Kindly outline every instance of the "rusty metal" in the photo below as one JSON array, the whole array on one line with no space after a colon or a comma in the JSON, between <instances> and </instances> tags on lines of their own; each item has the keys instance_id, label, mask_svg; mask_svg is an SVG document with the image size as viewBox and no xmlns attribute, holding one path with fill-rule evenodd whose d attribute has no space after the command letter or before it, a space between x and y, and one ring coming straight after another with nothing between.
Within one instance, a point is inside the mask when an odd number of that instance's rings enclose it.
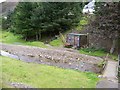
<instances>
[{"instance_id":1,"label":"rusty metal","mask_svg":"<svg viewBox=\"0 0 120 90\"><path fill-rule=\"evenodd\" d=\"M74 47L80 48L81 47L87 46L88 44L88 34L80 34L74 33L70 33L67 35L66 42L68 43Z\"/></svg>"}]
</instances>

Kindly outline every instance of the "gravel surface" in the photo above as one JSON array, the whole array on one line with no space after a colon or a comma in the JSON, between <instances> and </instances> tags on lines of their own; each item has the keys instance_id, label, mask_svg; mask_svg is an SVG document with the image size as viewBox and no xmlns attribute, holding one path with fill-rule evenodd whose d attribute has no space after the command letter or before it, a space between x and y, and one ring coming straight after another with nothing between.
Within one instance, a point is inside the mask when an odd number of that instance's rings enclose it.
<instances>
[{"instance_id":1,"label":"gravel surface","mask_svg":"<svg viewBox=\"0 0 120 90\"><path fill-rule=\"evenodd\" d=\"M102 61L104 60L101 58L87 55L81 54L73 50L69 49L49 49L36 47L32 46L28 46L16 45L4 44L0 43L0 47L2 47L1 50L8 52L13 55L16 55L20 58L18 59L26 62L32 62L42 64L46 64L51 66L55 66L63 68L73 69L83 71L88 71L92 72L99 73L101 69L96 65Z\"/></svg>"},{"instance_id":2,"label":"gravel surface","mask_svg":"<svg viewBox=\"0 0 120 90\"><path fill-rule=\"evenodd\" d=\"M9 84L11 85L9 86L11 86L15 88L34 88L30 86L22 83L14 82Z\"/></svg>"}]
</instances>

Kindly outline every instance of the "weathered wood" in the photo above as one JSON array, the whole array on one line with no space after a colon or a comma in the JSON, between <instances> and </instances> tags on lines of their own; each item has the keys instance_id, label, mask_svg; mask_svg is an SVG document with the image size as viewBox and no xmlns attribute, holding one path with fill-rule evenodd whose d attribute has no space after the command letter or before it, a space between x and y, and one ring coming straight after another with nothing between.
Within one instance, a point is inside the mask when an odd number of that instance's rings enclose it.
<instances>
[{"instance_id":1,"label":"weathered wood","mask_svg":"<svg viewBox=\"0 0 120 90\"><path fill-rule=\"evenodd\" d=\"M74 33L70 33L67 35L67 39L66 42L69 43L71 44L69 45L73 45L71 46L79 48L85 46L83 45L87 46L88 44L88 34L80 34Z\"/></svg>"}]
</instances>

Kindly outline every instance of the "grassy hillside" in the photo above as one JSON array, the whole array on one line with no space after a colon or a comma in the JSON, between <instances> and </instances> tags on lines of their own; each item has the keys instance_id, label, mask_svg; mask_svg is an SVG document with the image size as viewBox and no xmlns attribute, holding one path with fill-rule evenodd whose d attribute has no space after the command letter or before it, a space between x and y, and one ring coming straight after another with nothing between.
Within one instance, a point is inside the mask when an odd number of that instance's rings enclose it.
<instances>
[{"instance_id":1,"label":"grassy hillside","mask_svg":"<svg viewBox=\"0 0 120 90\"><path fill-rule=\"evenodd\" d=\"M25 40L21 39L22 37L19 35L14 35L13 33L5 31L0 31L0 42L11 44L15 44L18 45L16 44L20 45L24 45L37 46L43 48L47 48L47 47L43 42L37 41L30 41L32 42L28 41L23 41Z\"/></svg>"},{"instance_id":2,"label":"grassy hillside","mask_svg":"<svg viewBox=\"0 0 120 90\"><path fill-rule=\"evenodd\" d=\"M85 25L89 24L89 18L87 17L82 17L77 27L76 28L77 32L78 31L84 30L85 26Z\"/></svg>"},{"instance_id":3,"label":"grassy hillside","mask_svg":"<svg viewBox=\"0 0 120 90\"><path fill-rule=\"evenodd\" d=\"M57 46L55 47L63 45L62 41L59 37L59 39L54 40L50 42L51 47L52 46Z\"/></svg>"},{"instance_id":4,"label":"grassy hillside","mask_svg":"<svg viewBox=\"0 0 120 90\"><path fill-rule=\"evenodd\" d=\"M98 80L97 75L93 73L83 72L76 71L72 70L59 68L51 66L36 64L31 63L27 63L13 59L5 57L0 56L1 59L2 57L2 60L0 60L2 63L1 65L0 63L0 68L2 68L3 83L8 82L16 82L23 83L32 87L47 88L62 88L60 87L67 88L93 88L95 87ZM5 84L4 86L6 86Z\"/></svg>"},{"instance_id":5,"label":"grassy hillside","mask_svg":"<svg viewBox=\"0 0 120 90\"><path fill-rule=\"evenodd\" d=\"M109 53L107 52L102 49L88 48L81 48L79 51L80 53L93 56L102 57L107 57L105 56ZM113 59L114 60L118 60L118 59L117 55L111 54L109 54L109 58Z\"/></svg>"}]
</instances>

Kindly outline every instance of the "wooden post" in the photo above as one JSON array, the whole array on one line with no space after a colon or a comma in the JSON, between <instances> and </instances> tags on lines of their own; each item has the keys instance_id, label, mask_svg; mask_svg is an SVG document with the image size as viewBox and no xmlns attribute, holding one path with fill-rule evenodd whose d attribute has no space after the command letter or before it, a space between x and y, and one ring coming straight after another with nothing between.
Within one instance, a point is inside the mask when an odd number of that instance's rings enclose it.
<instances>
[{"instance_id":1,"label":"wooden post","mask_svg":"<svg viewBox=\"0 0 120 90\"><path fill-rule=\"evenodd\" d=\"M80 41L81 43L80 39L80 35L79 38L79 49L80 47Z\"/></svg>"},{"instance_id":2,"label":"wooden post","mask_svg":"<svg viewBox=\"0 0 120 90\"><path fill-rule=\"evenodd\" d=\"M116 44L116 39L114 37L113 41L112 46L110 50L110 54L113 54Z\"/></svg>"},{"instance_id":3,"label":"wooden post","mask_svg":"<svg viewBox=\"0 0 120 90\"><path fill-rule=\"evenodd\" d=\"M87 33L87 45L89 48L89 33Z\"/></svg>"},{"instance_id":4,"label":"wooden post","mask_svg":"<svg viewBox=\"0 0 120 90\"><path fill-rule=\"evenodd\" d=\"M74 47L75 45L75 34L74 36Z\"/></svg>"}]
</instances>

